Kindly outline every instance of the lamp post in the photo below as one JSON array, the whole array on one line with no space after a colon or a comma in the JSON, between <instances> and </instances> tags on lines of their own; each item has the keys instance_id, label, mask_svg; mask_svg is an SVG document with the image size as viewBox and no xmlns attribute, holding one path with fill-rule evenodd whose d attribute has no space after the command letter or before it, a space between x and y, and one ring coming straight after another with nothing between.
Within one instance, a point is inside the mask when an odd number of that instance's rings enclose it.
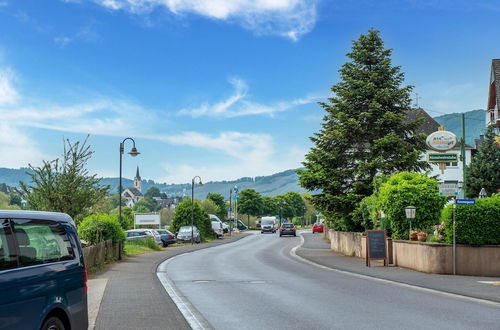
<instances>
[{"instance_id":1,"label":"lamp post","mask_svg":"<svg viewBox=\"0 0 500 330\"><path fill-rule=\"evenodd\" d=\"M122 190L122 156L124 152L124 144L126 140L131 140L133 144L133 147L132 147L130 152L128 153L133 157L134 157L140 154L137 150L135 144L135 140L129 137L127 137L120 143L120 147L119 151L120 155L119 170L119 218L120 225L122 222L121 210L121 206L122 198L121 200Z\"/></svg>"},{"instance_id":2,"label":"lamp post","mask_svg":"<svg viewBox=\"0 0 500 330\"><path fill-rule=\"evenodd\" d=\"M194 227L193 229L194 223L194 191L195 179L198 178L199 180L199 184L202 185L202 182L201 177L197 176L195 176L192 180L192 203L191 222L191 243L193 246L194 242Z\"/></svg>"},{"instance_id":3,"label":"lamp post","mask_svg":"<svg viewBox=\"0 0 500 330\"><path fill-rule=\"evenodd\" d=\"M415 217L416 211L416 207L412 206L408 206L406 207L405 208L406 218L409 219L410 228L409 233L410 236L411 234L411 230L412 228L411 223L411 219L414 219Z\"/></svg>"}]
</instances>

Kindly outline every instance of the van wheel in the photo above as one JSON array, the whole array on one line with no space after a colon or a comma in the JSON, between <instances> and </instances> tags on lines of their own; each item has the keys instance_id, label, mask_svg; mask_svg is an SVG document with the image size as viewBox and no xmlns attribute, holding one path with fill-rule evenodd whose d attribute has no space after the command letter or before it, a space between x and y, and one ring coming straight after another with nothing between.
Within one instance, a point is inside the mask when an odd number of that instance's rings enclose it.
<instances>
[{"instance_id":1,"label":"van wheel","mask_svg":"<svg viewBox=\"0 0 500 330\"><path fill-rule=\"evenodd\" d=\"M63 323L59 318L55 317L49 317L44 323L41 328L43 330L64 330L65 328L64 324Z\"/></svg>"}]
</instances>

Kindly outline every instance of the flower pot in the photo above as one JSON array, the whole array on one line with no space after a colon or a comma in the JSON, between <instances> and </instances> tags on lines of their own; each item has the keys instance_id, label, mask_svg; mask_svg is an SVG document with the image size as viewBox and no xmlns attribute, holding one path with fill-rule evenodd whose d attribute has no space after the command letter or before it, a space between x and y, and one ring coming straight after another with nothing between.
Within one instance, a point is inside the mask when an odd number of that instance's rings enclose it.
<instances>
[{"instance_id":1,"label":"flower pot","mask_svg":"<svg viewBox=\"0 0 500 330\"><path fill-rule=\"evenodd\" d=\"M425 242L427 239L427 233L425 233L421 232L423 233L418 233L417 235L418 241L423 242Z\"/></svg>"},{"instance_id":2,"label":"flower pot","mask_svg":"<svg viewBox=\"0 0 500 330\"><path fill-rule=\"evenodd\" d=\"M415 232L411 232L409 236L409 239L412 241L417 241L418 239L417 233Z\"/></svg>"}]
</instances>

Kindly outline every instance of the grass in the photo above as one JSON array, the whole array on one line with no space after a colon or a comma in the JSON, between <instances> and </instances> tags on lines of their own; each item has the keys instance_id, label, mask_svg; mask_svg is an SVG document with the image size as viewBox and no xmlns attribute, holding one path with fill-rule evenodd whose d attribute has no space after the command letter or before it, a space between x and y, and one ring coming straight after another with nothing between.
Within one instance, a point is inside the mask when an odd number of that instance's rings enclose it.
<instances>
[{"instance_id":1,"label":"grass","mask_svg":"<svg viewBox=\"0 0 500 330\"><path fill-rule=\"evenodd\" d=\"M143 239L131 240L126 241L124 247L125 255L130 256L134 256L155 251L159 251L163 249L157 244L156 244L152 238L148 238L144 240Z\"/></svg>"}]
</instances>

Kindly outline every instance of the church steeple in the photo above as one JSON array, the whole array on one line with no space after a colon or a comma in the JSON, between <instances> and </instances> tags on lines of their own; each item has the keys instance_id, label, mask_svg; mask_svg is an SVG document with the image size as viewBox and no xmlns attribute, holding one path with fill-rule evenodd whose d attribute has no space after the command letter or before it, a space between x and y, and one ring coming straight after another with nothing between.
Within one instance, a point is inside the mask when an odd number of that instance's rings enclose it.
<instances>
[{"instance_id":1,"label":"church steeple","mask_svg":"<svg viewBox=\"0 0 500 330\"><path fill-rule=\"evenodd\" d=\"M141 186L142 186L141 182L141 178L139 173L139 169L137 165L136 175L134 179L134 187L141 192Z\"/></svg>"}]
</instances>

